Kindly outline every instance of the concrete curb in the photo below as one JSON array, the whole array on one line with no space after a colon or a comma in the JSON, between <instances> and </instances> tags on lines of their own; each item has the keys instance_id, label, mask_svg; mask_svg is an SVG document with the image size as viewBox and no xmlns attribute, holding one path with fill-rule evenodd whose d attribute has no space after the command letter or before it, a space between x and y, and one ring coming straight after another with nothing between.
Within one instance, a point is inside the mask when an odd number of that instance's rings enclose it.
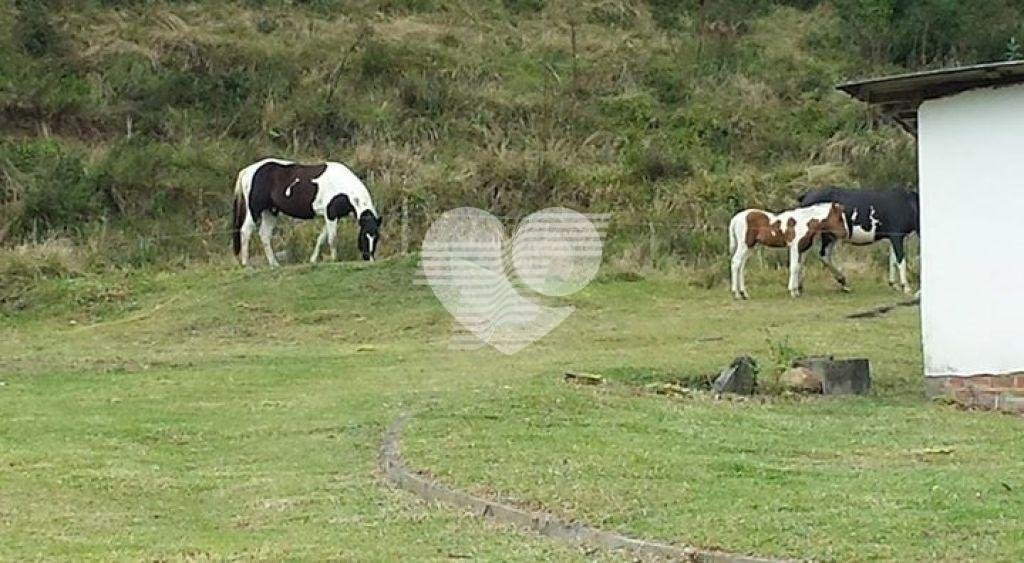
<instances>
[{"instance_id":1,"label":"concrete curb","mask_svg":"<svg viewBox=\"0 0 1024 563\"><path fill-rule=\"evenodd\" d=\"M400 433L409 417L406 413L393 422L386 432L380 449L379 466L386 479L398 488L411 492L430 502L440 502L454 507L471 511L475 516L533 531L545 536L578 546L621 552L643 560L666 560L708 563L765 563L781 561L666 544L631 538L618 534L604 531L576 522L569 522L547 513L526 510L479 497L442 485L407 468L401 458L398 443Z\"/></svg>"},{"instance_id":2,"label":"concrete curb","mask_svg":"<svg viewBox=\"0 0 1024 563\"><path fill-rule=\"evenodd\" d=\"M918 306L920 303L920 297L914 297L912 299L901 301L891 305L880 306L860 312L846 315L846 318L853 319L867 319L880 317L899 307L905 307Z\"/></svg>"}]
</instances>

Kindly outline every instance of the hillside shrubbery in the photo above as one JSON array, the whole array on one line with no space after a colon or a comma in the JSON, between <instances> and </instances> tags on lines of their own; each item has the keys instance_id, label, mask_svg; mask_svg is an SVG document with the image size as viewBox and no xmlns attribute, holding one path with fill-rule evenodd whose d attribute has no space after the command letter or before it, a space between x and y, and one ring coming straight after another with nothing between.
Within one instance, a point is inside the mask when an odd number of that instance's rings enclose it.
<instances>
[{"instance_id":1,"label":"hillside shrubbery","mask_svg":"<svg viewBox=\"0 0 1024 563\"><path fill-rule=\"evenodd\" d=\"M628 255L635 246L686 260L722 252L724 220L740 206L784 207L806 186L829 182L874 185L914 182L913 142L893 127L877 124L867 109L833 91L834 83L852 77L946 63L1001 59L1021 20L1019 7L1006 0L989 0L969 6L944 0L724 1L531 0L247 1L226 4L122 1L70 2L18 0L0 10L0 200L0 245L62 237L88 247L102 236L109 255L100 265L179 262L227 254L226 220L236 169L268 154L303 160L333 159L349 163L368 181L384 212L397 218L400 205L408 205L413 239L435 214L453 206L474 205L514 218L551 204L615 213L612 249ZM659 245L648 242L653 228L662 229Z\"/></svg>"}]
</instances>

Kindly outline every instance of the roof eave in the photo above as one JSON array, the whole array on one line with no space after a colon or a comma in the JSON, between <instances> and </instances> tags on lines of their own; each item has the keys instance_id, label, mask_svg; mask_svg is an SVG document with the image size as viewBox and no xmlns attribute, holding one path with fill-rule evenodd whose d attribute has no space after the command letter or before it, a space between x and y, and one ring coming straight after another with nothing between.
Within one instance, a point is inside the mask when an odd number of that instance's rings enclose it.
<instances>
[{"instance_id":1,"label":"roof eave","mask_svg":"<svg viewBox=\"0 0 1024 563\"><path fill-rule=\"evenodd\" d=\"M1002 86L1024 82L1024 61L1007 61L895 75L841 83L836 88L866 103L911 102L919 103L924 100L947 96L971 89L986 87Z\"/></svg>"}]
</instances>

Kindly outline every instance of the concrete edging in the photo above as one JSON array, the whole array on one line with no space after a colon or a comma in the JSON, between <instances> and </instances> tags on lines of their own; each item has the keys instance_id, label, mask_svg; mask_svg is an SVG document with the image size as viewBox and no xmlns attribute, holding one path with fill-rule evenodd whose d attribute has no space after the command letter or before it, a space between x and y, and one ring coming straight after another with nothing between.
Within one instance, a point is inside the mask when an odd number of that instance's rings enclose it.
<instances>
[{"instance_id":1,"label":"concrete edging","mask_svg":"<svg viewBox=\"0 0 1024 563\"><path fill-rule=\"evenodd\" d=\"M915 297L911 299L900 301L894 304L881 306L855 313L846 315L847 319L867 319L880 317L899 307L908 307L920 305L920 297Z\"/></svg>"},{"instance_id":2,"label":"concrete edging","mask_svg":"<svg viewBox=\"0 0 1024 563\"><path fill-rule=\"evenodd\" d=\"M671 560L707 563L768 563L782 561L701 549L694 547L673 545L632 538L615 533L605 531L577 522L569 522L549 513L526 510L472 495L466 492L445 486L406 467L400 455L398 440L401 431L410 417L406 414L401 416L392 423L386 432L380 449L379 466L385 478L396 487L413 493L427 501L436 502L471 511L475 516L533 531L545 536L574 545L613 551L621 551L643 560Z\"/></svg>"}]
</instances>

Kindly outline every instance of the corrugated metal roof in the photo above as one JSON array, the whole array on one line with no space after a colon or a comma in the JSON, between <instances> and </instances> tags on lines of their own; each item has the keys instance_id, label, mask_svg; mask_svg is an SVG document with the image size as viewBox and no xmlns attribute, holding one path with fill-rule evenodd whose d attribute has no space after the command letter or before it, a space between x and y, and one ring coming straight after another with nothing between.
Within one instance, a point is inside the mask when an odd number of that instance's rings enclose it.
<instances>
[{"instance_id":1,"label":"corrugated metal roof","mask_svg":"<svg viewBox=\"0 0 1024 563\"><path fill-rule=\"evenodd\" d=\"M977 88L1002 86L1024 82L1024 61L1019 60L942 69L846 82L835 87L864 102L881 106L884 115L894 119L912 134L916 135L917 125L917 110L922 101L947 96Z\"/></svg>"},{"instance_id":2,"label":"corrugated metal roof","mask_svg":"<svg viewBox=\"0 0 1024 563\"><path fill-rule=\"evenodd\" d=\"M839 84L837 88L863 101L870 103L881 103L906 101L915 102L946 96L974 88L1005 85L1024 82L1024 61L1019 60L942 69L855 81Z\"/></svg>"}]
</instances>

